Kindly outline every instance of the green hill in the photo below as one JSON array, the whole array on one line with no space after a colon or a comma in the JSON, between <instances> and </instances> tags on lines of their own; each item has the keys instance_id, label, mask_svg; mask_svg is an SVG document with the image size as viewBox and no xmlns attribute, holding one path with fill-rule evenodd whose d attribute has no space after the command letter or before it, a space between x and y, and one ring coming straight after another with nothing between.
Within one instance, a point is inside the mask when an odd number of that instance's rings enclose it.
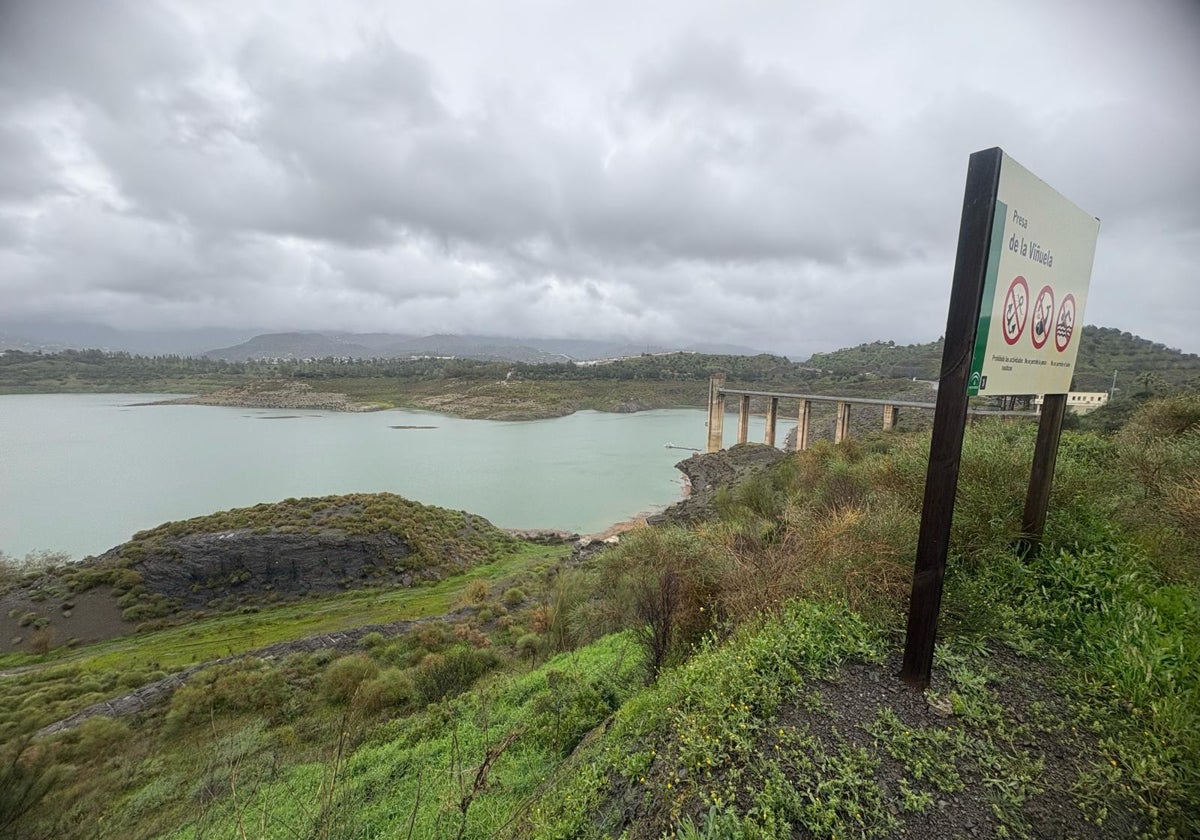
<instances>
[{"instance_id":1,"label":"green hill","mask_svg":"<svg viewBox=\"0 0 1200 840\"><path fill-rule=\"evenodd\" d=\"M1145 390L1160 392L1173 389L1200 390L1200 357L1112 328L1088 325L1083 328L1075 375L1074 391L1108 391L1116 371L1118 386L1126 391ZM934 380L938 378L943 346L940 340L921 344L903 345L878 341L832 352L813 354L806 365L841 376L868 374L882 378L903 377Z\"/></svg>"}]
</instances>

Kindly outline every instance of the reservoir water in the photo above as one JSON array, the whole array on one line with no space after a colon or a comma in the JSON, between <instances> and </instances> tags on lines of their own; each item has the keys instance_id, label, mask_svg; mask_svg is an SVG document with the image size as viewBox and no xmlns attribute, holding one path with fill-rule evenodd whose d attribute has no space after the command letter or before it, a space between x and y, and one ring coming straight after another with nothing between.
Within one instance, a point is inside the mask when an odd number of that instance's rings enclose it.
<instances>
[{"instance_id":1,"label":"reservoir water","mask_svg":"<svg viewBox=\"0 0 1200 840\"><path fill-rule=\"evenodd\" d=\"M75 558L99 553L128 539L134 532L168 521L284 498L358 492L393 492L418 501L481 514L503 528L551 528L592 534L643 512L660 509L682 496L683 478L673 465L691 453L663 447L667 443L700 448L705 440L705 412L698 410L664 410L624 414L585 412L551 420L512 422L472 420L396 410L359 414L195 406L133 406L165 397L143 394L0 396L0 551L18 558L33 550L65 551ZM751 439L762 440L763 420L757 416ZM781 421L778 434L781 441L789 428Z\"/></svg>"}]
</instances>

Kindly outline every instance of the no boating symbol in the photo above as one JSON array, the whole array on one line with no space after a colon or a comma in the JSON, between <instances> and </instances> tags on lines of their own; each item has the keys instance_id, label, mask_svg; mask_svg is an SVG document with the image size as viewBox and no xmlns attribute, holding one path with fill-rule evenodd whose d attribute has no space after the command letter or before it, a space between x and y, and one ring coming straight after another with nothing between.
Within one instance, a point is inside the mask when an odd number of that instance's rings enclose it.
<instances>
[{"instance_id":1,"label":"no boating symbol","mask_svg":"<svg viewBox=\"0 0 1200 840\"><path fill-rule=\"evenodd\" d=\"M1029 291L1027 283L1024 277L1016 276L1010 285L1006 294L1003 313L1003 337L1007 344L1012 345L1016 343L1022 334L1028 318L1029 308Z\"/></svg>"},{"instance_id":2,"label":"no boating symbol","mask_svg":"<svg viewBox=\"0 0 1200 840\"><path fill-rule=\"evenodd\" d=\"M1055 335L1055 347L1060 352L1065 351L1072 338L1076 314L1075 297L1069 293L1063 300L1056 320Z\"/></svg>"},{"instance_id":3,"label":"no boating symbol","mask_svg":"<svg viewBox=\"0 0 1200 840\"><path fill-rule=\"evenodd\" d=\"M1042 288L1034 304L1033 315L1034 320L1031 331L1031 339L1035 349L1041 349L1049 337L1055 309L1054 293L1051 287L1047 285Z\"/></svg>"}]
</instances>

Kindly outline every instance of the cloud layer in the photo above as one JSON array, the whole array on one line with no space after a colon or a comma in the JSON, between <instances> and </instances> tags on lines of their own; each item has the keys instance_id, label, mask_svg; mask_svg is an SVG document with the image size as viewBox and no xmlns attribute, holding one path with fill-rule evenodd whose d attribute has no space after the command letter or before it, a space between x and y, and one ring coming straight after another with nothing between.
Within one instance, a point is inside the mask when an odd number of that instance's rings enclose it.
<instances>
[{"instance_id":1,"label":"cloud layer","mask_svg":"<svg viewBox=\"0 0 1200 840\"><path fill-rule=\"evenodd\" d=\"M707 338L801 355L876 338L920 342L942 333L966 159L969 152L997 144L1103 221L1086 321L1121 327L1190 351L1200 351L1194 253L1200 244L1200 94L1200 16L1192 4L995 4L992 10L949 4L858 12L692 2L664 6L462 2L382 8L376 4L261 4L43 1L0 5L0 307L8 317L90 319L122 327L223 326L622 337L661 343Z\"/></svg>"}]
</instances>

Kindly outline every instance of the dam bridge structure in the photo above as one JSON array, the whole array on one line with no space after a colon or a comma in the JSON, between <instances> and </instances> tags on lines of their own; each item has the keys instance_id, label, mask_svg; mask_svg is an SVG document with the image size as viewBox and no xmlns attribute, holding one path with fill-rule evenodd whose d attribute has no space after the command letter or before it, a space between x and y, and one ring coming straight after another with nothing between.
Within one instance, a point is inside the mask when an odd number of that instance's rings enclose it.
<instances>
[{"instance_id":1,"label":"dam bridge structure","mask_svg":"<svg viewBox=\"0 0 1200 840\"><path fill-rule=\"evenodd\" d=\"M763 391L727 387L725 374L715 374L710 378L709 389L706 452L715 452L723 449L724 423L728 398L738 398L738 409L737 443L747 443L751 410L751 400L755 398L767 400L764 444L775 447L780 400L794 401L798 404L795 451L802 451L808 448L812 439L812 407L814 403L836 404L833 438L834 444L840 443L850 436L851 406L865 406L882 411L881 430L888 431L894 429L899 419L900 409L933 411L937 404L930 402ZM973 416L1037 418L1039 411L969 409L968 414Z\"/></svg>"}]
</instances>

